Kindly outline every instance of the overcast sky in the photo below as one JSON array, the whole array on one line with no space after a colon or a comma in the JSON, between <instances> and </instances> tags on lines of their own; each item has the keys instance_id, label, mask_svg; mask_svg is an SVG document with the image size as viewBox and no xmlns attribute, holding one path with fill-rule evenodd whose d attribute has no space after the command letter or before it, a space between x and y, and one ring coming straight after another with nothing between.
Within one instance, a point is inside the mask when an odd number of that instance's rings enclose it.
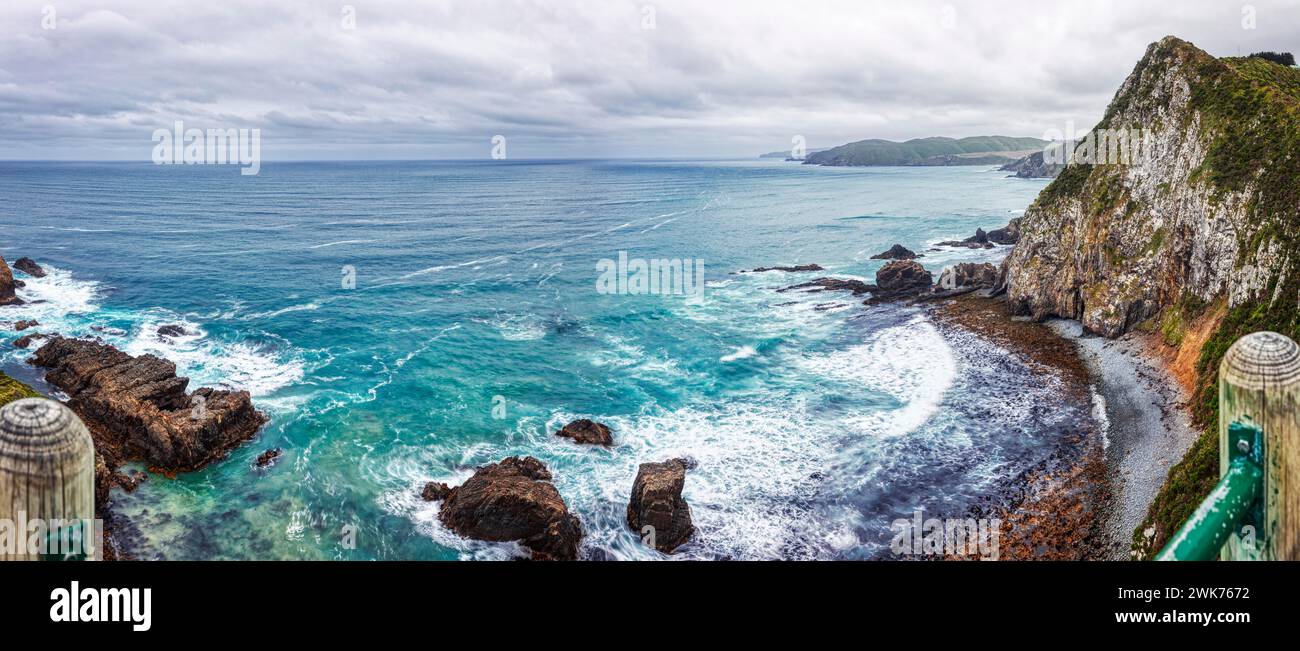
<instances>
[{"instance_id":1,"label":"overcast sky","mask_svg":"<svg viewBox=\"0 0 1300 651\"><path fill-rule=\"evenodd\" d=\"M812 149L864 138L989 135L1040 136L1073 121L1082 130L1097 122L1115 90L1150 42L1174 33L1221 57L1261 50L1300 50L1300 0L1232 2L1204 0L958 1L589 0L0 0L0 159L150 159L153 131L182 119L189 128L261 128L264 158L489 158L493 135L506 135L510 157L747 157L785 148L800 134Z\"/></svg>"}]
</instances>

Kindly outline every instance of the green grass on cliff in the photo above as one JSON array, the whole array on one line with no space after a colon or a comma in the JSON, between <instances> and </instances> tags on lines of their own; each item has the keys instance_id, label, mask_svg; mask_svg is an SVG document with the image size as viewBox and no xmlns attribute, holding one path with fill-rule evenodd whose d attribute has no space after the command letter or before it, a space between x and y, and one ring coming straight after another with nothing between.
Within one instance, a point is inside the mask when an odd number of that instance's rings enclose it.
<instances>
[{"instance_id":1,"label":"green grass on cliff","mask_svg":"<svg viewBox=\"0 0 1300 651\"><path fill-rule=\"evenodd\" d=\"M40 397L38 393L26 385L11 378L2 372L0 372L0 407L18 399L30 397Z\"/></svg>"},{"instance_id":2,"label":"green grass on cliff","mask_svg":"<svg viewBox=\"0 0 1300 651\"><path fill-rule=\"evenodd\" d=\"M1194 178L1208 183L1219 198L1234 193L1247 193L1247 223L1255 228L1239 235L1238 267L1252 262L1260 252L1276 246L1279 260L1300 258L1300 133L1300 71L1261 59L1216 59L1184 43L1182 53L1194 66L1198 80L1192 85L1192 107L1201 115L1202 127L1213 137L1205 162ZM1195 424L1204 431L1180 463L1176 464L1151 505L1145 522L1133 533L1133 547L1140 558L1152 558L1206 496L1218 481L1218 368L1225 352L1239 337L1262 330L1277 331L1300 341L1300 309L1296 306L1300 290L1300 272L1276 274L1257 300L1232 308L1203 346L1197 361L1200 390L1191 406ZM1173 331L1195 316L1183 304L1166 308L1165 322Z\"/></svg>"}]
</instances>

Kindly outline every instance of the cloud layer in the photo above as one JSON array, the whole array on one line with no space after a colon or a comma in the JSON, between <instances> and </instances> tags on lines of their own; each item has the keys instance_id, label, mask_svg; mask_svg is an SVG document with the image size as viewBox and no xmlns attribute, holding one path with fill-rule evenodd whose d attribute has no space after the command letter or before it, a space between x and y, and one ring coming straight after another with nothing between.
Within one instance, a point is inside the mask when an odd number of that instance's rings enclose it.
<instances>
[{"instance_id":1,"label":"cloud layer","mask_svg":"<svg viewBox=\"0 0 1300 651\"><path fill-rule=\"evenodd\" d=\"M152 131L181 119L191 128L261 128L266 158L487 158L493 134L506 135L511 157L750 156L787 147L796 134L816 148L868 137L900 139L932 135L1042 135L1046 129L1091 126L1149 43L1171 33L1219 55L1300 48L1300 0L1262 2L1096 0L1043 3L914 1L606 0L309 0L194 2L183 0L6 0L0 13L0 159L149 159Z\"/></svg>"}]
</instances>

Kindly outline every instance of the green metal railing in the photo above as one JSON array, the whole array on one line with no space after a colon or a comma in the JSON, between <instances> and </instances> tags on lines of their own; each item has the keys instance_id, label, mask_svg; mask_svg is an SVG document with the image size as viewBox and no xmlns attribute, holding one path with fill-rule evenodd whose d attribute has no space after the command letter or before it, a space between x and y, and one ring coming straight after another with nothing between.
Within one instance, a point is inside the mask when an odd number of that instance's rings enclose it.
<instances>
[{"instance_id":1,"label":"green metal railing","mask_svg":"<svg viewBox=\"0 0 1300 651\"><path fill-rule=\"evenodd\" d=\"M1253 543L1257 544L1263 533L1264 454L1263 431L1252 424L1235 421L1229 425L1228 440L1229 464L1216 486L1157 556L1155 560L1212 560L1217 558L1223 545L1236 533L1246 530L1254 537Z\"/></svg>"}]
</instances>

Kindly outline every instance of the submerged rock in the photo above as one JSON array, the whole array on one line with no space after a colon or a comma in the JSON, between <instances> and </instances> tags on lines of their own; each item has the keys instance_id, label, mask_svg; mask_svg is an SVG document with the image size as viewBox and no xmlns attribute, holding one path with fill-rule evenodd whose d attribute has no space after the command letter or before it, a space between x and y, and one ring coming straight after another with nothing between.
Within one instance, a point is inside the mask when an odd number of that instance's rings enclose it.
<instances>
[{"instance_id":1,"label":"submerged rock","mask_svg":"<svg viewBox=\"0 0 1300 651\"><path fill-rule=\"evenodd\" d=\"M18 298L15 293L15 282L10 269L3 259L4 258L0 258L0 306L11 305L19 305L23 304L22 299Z\"/></svg>"},{"instance_id":2,"label":"submerged rock","mask_svg":"<svg viewBox=\"0 0 1300 651\"><path fill-rule=\"evenodd\" d=\"M260 454L257 458L255 463L258 468L264 468L270 465L278 459L282 454L282 450L279 448L272 448Z\"/></svg>"},{"instance_id":3,"label":"submerged rock","mask_svg":"<svg viewBox=\"0 0 1300 651\"><path fill-rule=\"evenodd\" d=\"M994 244L990 242L987 233L981 229L977 228L976 234L969 238L963 240L943 241L938 244L942 246L970 248L993 248Z\"/></svg>"},{"instance_id":4,"label":"submerged rock","mask_svg":"<svg viewBox=\"0 0 1300 651\"><path fill-rule=\"evenodd\" d=\"M22 257L15 261L13 268L20 270L35 278L41 278L46 276L46 272L34 261L27 257Z\"/></svg>"},{"instance_id":5,"label":"submerged rock","mask_svg":"<svg viewBox=\"0 0 1300 651\"><path fill-rule=\"evenodd\" d=\"M34 340L45 338L45 335L37 333L33 333L20 337L12 342L12 345L17 348L24 349L28 348Z\"/></svg>"},{"instance_id":6,"label":"submerged rock","mask_svg":"<svg viewBox=\"0 0 1300 651\"><path fill-rule=\"evenodd\" d=\"M557 489L550 482L552 476L544 464L533 457L510 457L478 469L473 476L460 486L446 492L438 515L442 523L460 535L480 540L501 542L517 541L530 550L534 560L575 560L583 532L579 520L569 512ZM441 491L435 487L430 494L436 495Z\"/></svg>"},{"instance_id":7,"label":"submerged rock","mask_svg":"<svg viewBox=\"0 0 1300 651\"><path fill-rule=\"evenodd\" d=\"M895 244L887 250L870 258L871 259L908 260L923 257L899 244Z\"/></svg>"},{"instance_id":8,"label":"submerged rock","mask_svg":"<svg viewBox=\"0 0 1300 651\"><path fill-rule=\"evenodd\" d=\"M158 335L166 337L177 337L184 336L189 333L181 326L172 324L160 326L156 331Z\"/></svg>"},{"instance_id":9,"label":"submerged rock","mask_svg":"<svg viewBox=\"0 0 1300 651\"><path fill-rule=\"evenodd\" d=\"M558 436L572 439L575 443L609 446L613 444L611 431L608 426L588 419L579 419L568 424L555 433Z\"/></svg>"},{"instance_id":10,"label":"submerged rock","mask_svg":"<svg viewBox=\"0 0 1300 651\"><path fill-rule=\"evenodd\" d=\"M682 496L686 470L692 465L687 459L673 459L664 462L640 464L633 486L627 510L627 524L647 542L652 541L655 548L664 553L671 553L689 540L694 531L689 505Z\"/></svg>"},{"instance_id":11,"label":"submerged rock","mask_svg":"<svg viewBox=\"0 0 1300 651\"><path fill-rule=\"evenodd\" d=\"M254 408L248 392L201 388L187 395L188 378L176 376L175 364L152 355L134 357L100 342L55 337L37 351L29 363L48 369L46 380L70 396L68 404L90 428L97 450L118 462L140 458L164 473L197 469L224 456L231 450L254 436L268 418Z\"/></svg>"}]
</instances>

